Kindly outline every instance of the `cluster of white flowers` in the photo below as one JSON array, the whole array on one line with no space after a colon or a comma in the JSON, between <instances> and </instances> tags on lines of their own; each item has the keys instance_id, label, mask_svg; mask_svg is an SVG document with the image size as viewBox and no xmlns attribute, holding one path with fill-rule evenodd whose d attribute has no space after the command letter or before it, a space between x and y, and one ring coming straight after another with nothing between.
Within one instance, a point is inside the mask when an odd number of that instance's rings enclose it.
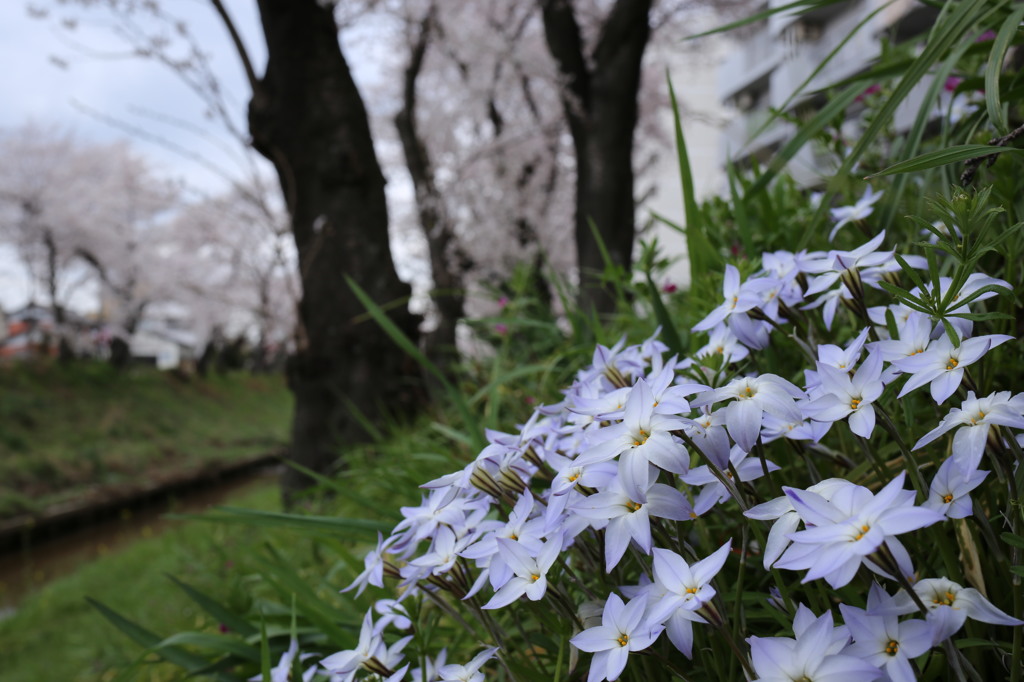
<instances>
[{"instance_id":1,"label":"cluster of white flowers","mask_svg":"<svg viewBox=\"0 0 1024 682\"><path fill-rule=\"evenodd\" d=\"M383 601L366 616L357 648L327 656L319 664L336 680L482 680L484 664L507 665L500 637L466 665L446 664L447 652L406 663L402 652L412 635L385 644L385 628L409 631L409 600L462 603L481 623L494 623L489 614L523 600L545 600L545 608L575 624L571 645L590 654L588 682L618 679L631 654L647 650L663 635L687 658L693 657L694 623L728 640L733 633L714 580L732 556L760 552L765 569L802 572L802 582L823 580L834 589L849 585L862 566L894 584L891 594L875 582L861 602L866 608L840 604L843 625L835 626L831 610L817 616L805 606L774 598L791 616L793 637L750 637L731 643L749 680L913 680L913 659L956 634L968 617L993 624L1022 625L973 590L941 577L919 577L910 554L897 536L972 514L971 493L989 473L980 469L987 447L1001 454L1015 443L1008 429L1024 429L1024 396L1001 391L979 399L966 368L1012 337L997 334L975 335L970 320L951 318L959 339L951 340L945 326L902 304L867 308L864 287L875 288L899 268L892 251L881 250L884 233L851 251L765 253L762 270L743 281L737 268L727 265L722 300L693 330L708 332L709 342L691 358L670 357L657 335L636 346L599 347L558 404L539 407L517 434L487 432L489 445L462 470L429 482L420 506L401 508L404 520L366 556L365 570L349 588L382 587L386 576L397 582L400 599ZM834 426L846 421L845 442L861 441L866 458L878 428L897 429L880 404L901 383L898 398L927 384L936 405L942 405L963 385L967 398L903 454L907 472L871 460L863 486L842 478L817 479L798 489L784 467L766 458L765 444L785 438L799 454L799 471L814 474L814 457L841 471L854 467L850 456L819 443ZM799 347L813 365L804 369L802 387L774 373L730 375L739 364L768 347L773 335ZM843 345L818 343L796 323L809 309L823 308L825 325L831 329L840 302L864 325ZM741 527L774 523L758 543L696 531L702 517L726 505ZM982 287L1010 285L979 274L962 283L960 313L995 293ZM937 467L912 467L911 452L930 446L929 462L942 459L934 443L952 431L951 455ZM694 549L700 537L712 550L706 557ZM917 490L904 489L908 471ZM934 476L927 487L921 470Z\"/></svg>"}]
</instances>

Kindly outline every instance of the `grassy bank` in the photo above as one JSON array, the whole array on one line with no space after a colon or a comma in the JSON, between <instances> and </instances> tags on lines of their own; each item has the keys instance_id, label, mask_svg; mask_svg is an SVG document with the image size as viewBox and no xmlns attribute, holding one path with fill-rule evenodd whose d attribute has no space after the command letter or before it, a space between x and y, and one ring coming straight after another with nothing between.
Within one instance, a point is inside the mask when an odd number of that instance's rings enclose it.
<instances>
[{"instance_id":1,"label":"grassy bank","mask_svg":"<svg viewBox=\"0 0 1024 682\"><path fill-rule=\"evenodd\" d=\"M126 680L164 681L182 679L183 669L161 662L103 618L85 599L95 599L161 637L185 631L215 635L223 632L222 623L205 612L167 577L172 576L211 596L237 613L266 615L271 632L288 627L292 589L314 599L340 623L356 624L373 597L337 593L362 570L362 553L374 543L373 533L297 530L293 528L181 520L124 548L87 562L23 600L14 615L0 622L0 677L6 682L34 682L53 678L73 682ZM418 502L421 492L415 485L455 466L449 442L423 421L384 442L349 451L346 470L339 474L336 493L306 499L303 509L316 515L386 519L393 524L399 505ZM280 491L271 480L222 503L230 506L274 512L280 510ZM286 557L287 574L299 582L274 585L281 575L267 569L274 557ZM199 654L203 649L185 647Z\"/></svg>"},{"instance_id":2,"label":"grassy bank","mask_svg":"<svg viewBox=\"0 0 1024 682\"><path fill-rule=\"evenodd\" d=\"M141 655L142 649L106 622L85 599L92 597L164 635L183 630L218 630L220 625L202 611L166 578L168 574L226 601L246 600L243 583L253 569L249 562L252 547L266 541L281 541L280 534L250 528L186 521L122 550L83 565L71 575L58 579L24 601L13 616L0 622L0 668L4 682L35 682L42 680L92 681L113 679ZM273 511L278 509L279 492L272 480L244 493L234 504ZM136 678L140 680L171 679L180 676L182 671L166 664L154 664ZM289 547L301 555L298 538L288 540Z\"/></svg>"},{"instance_id":3,"label":"grassy bank","mask_svg":"<svg viewBox=\"0 0 1024 682\"><path fill-rule=\"evenodd\" d=\"M149 481L220 462L275 450L286 440L292 402L282 377L238 374L185 379L143 367L118 373L105 364L81 363L63 367L52 364L23 364L0 368L0 513L0 518L37 510L60 501L132 485L142 475Z\"/></svg>"}]
</instances>

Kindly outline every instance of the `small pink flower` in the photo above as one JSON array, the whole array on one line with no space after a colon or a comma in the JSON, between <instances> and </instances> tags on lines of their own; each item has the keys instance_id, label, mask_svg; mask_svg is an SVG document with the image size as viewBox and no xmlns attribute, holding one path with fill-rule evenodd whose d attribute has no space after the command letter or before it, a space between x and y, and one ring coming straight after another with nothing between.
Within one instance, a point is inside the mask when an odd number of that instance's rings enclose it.
<instances>
[{"instance_id":1,"label":"small pink flower","mask_svg":"<svg viewBox=\"0 0 1024 682\"><path fill-rule=\"evenodd\" d=\"M877 93L881 91L881 85L876 83L869 86L859 95L855 99L855 101L862 101L870 95Z\"/></svg>"},{"instance_id":2,"label":"small pink flower","mask_svg":"<svg viewBox=\"0 0 1024 682\"><path fill-rule=\"evenodd\" d=\"M662 292L670 294L675 293L678 289L677 285L671 282L666 282L662 287Z\"/></svg>"},{"instance_id":3,"label":"small pink flower","mask_svg":"<svg viewBox=\"0 0 1024 682\"><path fill-rule=\"evenodd\" d=\"M497 301L499 308L505 308L509 302L508 298L504 296L501 296Z\"/></svg>"},{"instance_id":4,"label":"small pink flower","mask_svg":"<svg viewBox=\"0 0 1024 682\"><path fill-rule=\"evenodd\" d=\"M525 399L526 404L531 406L535 404L536 402L536 398L532 396L527 396Z\"/></svg>"},{"instance_id":5,"label":"small pink flower","mask_svg":"<svg viewBox=\"0 0 1024 682\"><path fill-rule=\"evenodd\" d=\"M948 92L953 92L959 85L963 80L963 78L955 76L951 76L946 79L946 81L944 85L944 89Z\"/></svg>"},{"instance_id":6,"label":"small pink flower","mask_svg":"<svg viewBox=\"0 0 1024 682\"><path fill-rule=\"evenodd\" d=\"M508 328L506 324L502 323L498 323L494 325L494 331L500 335L504 335L508 333Z\"/></svg>"},{"instance_id":7,"label":"small pink flower","mask_svg":"<svg viewBox=\"0 0 1024 682\"><path fill-rule=\"evenodd\" d=\"M221 633L225 633L229 632L229 628L224 623L220 623L219 626L219 630Z\"/></svg>"},{"instance_id":8,"label":"small pink flower","mask_svg":"<svg viewBox=\"0 0 1024 682\"><path fill-rule=\"evenodd\" d=\"M994 40L996 36L996 30L989 29L981 34L976 38L976 42L984 42Z\"/></svg>"}]
</instances>

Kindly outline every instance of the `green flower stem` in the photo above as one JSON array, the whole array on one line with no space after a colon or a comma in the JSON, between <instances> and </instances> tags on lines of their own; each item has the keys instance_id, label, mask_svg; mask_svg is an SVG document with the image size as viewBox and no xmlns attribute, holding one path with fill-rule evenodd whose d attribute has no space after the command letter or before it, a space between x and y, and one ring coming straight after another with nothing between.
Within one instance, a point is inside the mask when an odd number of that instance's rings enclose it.
<instances>
[{"instance_id":1,"label":"green flower stem","mask_svg":"<svg viewBox=\"0 0 1024 682\"><path fill-rule=\"evenodd\" d=\"M879 479L883 484L891 479L883 463L877 455L875 451L867 440L859 435L853 434L856 439L861 450L866 460L870 462L875 472Z\"/></svg>"},{"instance_id":2,"label":"green flower stem","mask_svg":"<svg viewBox=\"0 0 1024 682\"><path fill-rule=\"evenodd\" d=\"M773 490L778 488L772 474L769 470L766 457L764 444L760 436L759 436L755 444L755 448L762 467L762 470L765 476L768 480Z\"/></svg>"},{"instance_id":3,"label":"green flower stem","mask_svg":"<svg viewBox=\"0 0 1024 682\"><path fill-rule=\"evenodd\" d=\"M875 407L876 414L880 416L883 427L887 429L897 443L901 451L913 484L918 493L925 499L927 499L929 488L925 483L920 471L918 463L900 434L898 429L885 410L876 404Z\"/></svg>"},{"instance_id":4,"label":"green flower stem","mask_svg":"<svg viewBox=\"0 0 1024 682\"><path fill-rule=\"evenodd\" d=\"M789 594L786 581L784 581L778 569L772 567L770 571L777 587L783 600L784 605L788 613L795 614L796 610L794 603ZM747 519L749 527L753 533L756 541L763 552L766 546L766 537L761 524L766 522L751 519Z\"/></svg>"},{"instance_id":5,"label":"green flower stem","mask_svg":"<svg viewBox=\"0 0 1024 682\"><path fill-rule=\"evenodd\" d=\"M569 580L586 594L588 598L595 601L599 601L599 599L589 588L584 581L580 579L569 565L565 558L564 554L560 554L557 560L558 565L562 568Z\"/></svg>"},{"instance_id":6,"label":"green flower stem","mask_svg":"<svg viewBox=\"0 0 1024 682\"><path fill-rule=\"evenodd\" d=\"M737 502L743 511L747 511L751 507L745 500L735 482L739 480L730 462L729 467L735 479L731 479L727 476L714 464L682 429L672 431L671 433L678 436L683 439L706 465L715 477L724 485L731 495Z\"/></svg>"},{"instance_id":7,"label":"green flower stem","mask_svg":"<svg viewBox=\"0 0 1024 682\"><path fill-rule=\"evenodd\" d=\"M746 654L741 650L733 636L731 631L725 622L720 622L717 626L718 631L722 633L723 637L747 676L746 679L755 679L756 675L749 662ZM703 611L712 605L706 604L700 611L703 616ZM714 623L710 618L708 621Z\"/></svg>"}]
</instances>

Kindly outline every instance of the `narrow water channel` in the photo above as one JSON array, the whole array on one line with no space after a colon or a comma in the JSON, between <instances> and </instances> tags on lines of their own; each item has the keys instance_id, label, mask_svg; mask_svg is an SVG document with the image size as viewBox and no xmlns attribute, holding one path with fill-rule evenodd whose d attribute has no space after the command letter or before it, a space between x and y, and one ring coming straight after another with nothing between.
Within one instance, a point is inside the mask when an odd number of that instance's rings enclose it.
<instances>
[{"instance_id":1,"label":"narrow water channel","mask_svg":"<svg viewBox=\"0 0 1024 682\"><path fill-rule=\"evenodd\" d=\"M123 509L115 516L31 546L0 554L0 619L14 614L20 601L55 579L74 572L89 562L162 532L172 524L181 522L162 518L169 513L200 513L260 487L276 485L277 468L265 467L238 475L212 486L203 486L152 499L144 505Z\"/></svg>"}]
</instances>

